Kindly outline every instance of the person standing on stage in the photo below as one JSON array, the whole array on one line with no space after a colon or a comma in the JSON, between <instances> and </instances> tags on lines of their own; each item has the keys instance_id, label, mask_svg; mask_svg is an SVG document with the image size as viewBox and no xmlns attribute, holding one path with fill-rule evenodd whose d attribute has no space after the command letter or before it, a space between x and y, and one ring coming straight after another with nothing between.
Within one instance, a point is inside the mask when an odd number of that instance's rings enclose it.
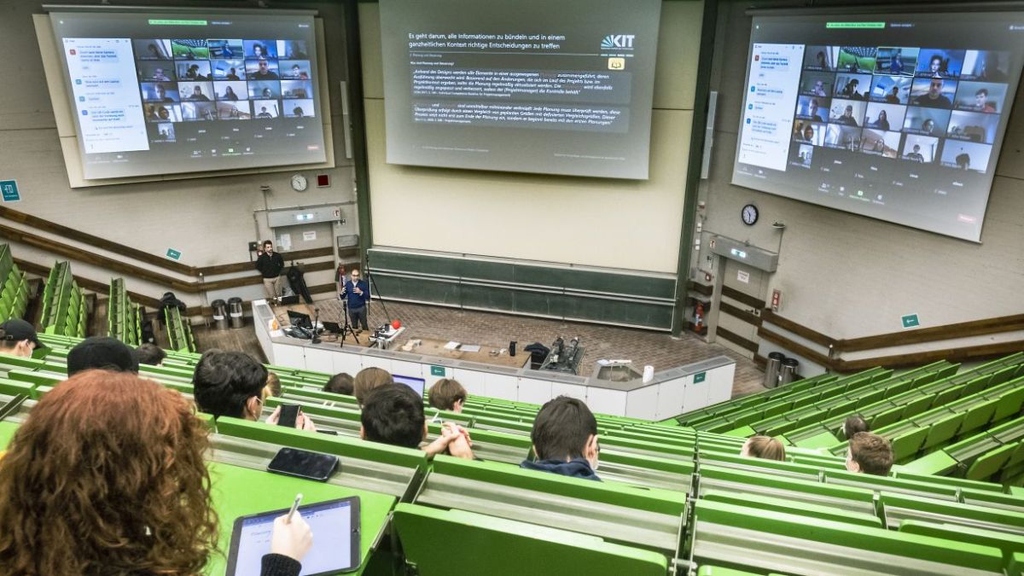
<instances>
[{"instance_id":1,"label":"person standing on stage","mask_svg":"<svg viewBox=\"0 0 1024 576\"><path fill-rule=\"evenodd\" d=\"M347 299L349 317L353 328L365 330L369 330L367 320L367 305L370 299L370 291L369 286L366 280L361 279L359 270L353 270L350 276L350 280L344 283L342 293L342 297Z\"/></svg>"},{"instance_id":2,"label":"person standing on stage","mask_svg":"<svg viewBox=\"0 0 1024 576\"><path fill-rule=\"evenodd\" d=\"M261 273L266 295L268 299L279 298L281 294L280 281L280 277L285 265L284 259L279 253L275 253L273 249L273 243L269 240L265 240L262 246L262 250L257 252L258 256L255 265L256 269Z\"/></svg>"}]
</instances>

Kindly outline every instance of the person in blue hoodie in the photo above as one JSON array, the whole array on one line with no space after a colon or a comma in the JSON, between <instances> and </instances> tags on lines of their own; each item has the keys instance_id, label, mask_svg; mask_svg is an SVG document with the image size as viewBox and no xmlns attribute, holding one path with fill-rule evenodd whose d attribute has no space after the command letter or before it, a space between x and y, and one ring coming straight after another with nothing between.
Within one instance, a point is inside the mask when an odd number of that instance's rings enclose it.
<instances>
[{"instance_id":1,"label":"person in blue hoodie","mask_svg":"<svg viewBox=\"0 0 1024 576\"><path fill-rule=\"evenodd\" d=\"M560 396L545 403L536 416L531 434L531 438L536 460L525 460L520 464L521 468L549 472L572 477L594 480L600 480L595 471L598 467L599 448L596 419L588 407L580 400L566 396Z\"/></svg>"}]
</instances>

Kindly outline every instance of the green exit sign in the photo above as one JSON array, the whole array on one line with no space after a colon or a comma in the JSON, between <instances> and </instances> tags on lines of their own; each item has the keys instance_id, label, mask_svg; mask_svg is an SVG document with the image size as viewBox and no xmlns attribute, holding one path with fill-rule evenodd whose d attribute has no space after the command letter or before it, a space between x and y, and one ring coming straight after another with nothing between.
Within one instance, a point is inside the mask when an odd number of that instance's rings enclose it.
<instances>
[{"instance_id":1,"label":"green exit sign","mask_svg":"<svg viewBox=\"0 0 1024 576\"><path fill-rule=\"evenodd\" d=\"M694 383L700 383L705 381L706 377L706 372L701 372L694 375Z\"/></svg>"},{"instance_id":2,"label":"green exit sign","mask_svg":"<svg viewBox=\"0 0 1024 576\"><path fill-rule=\"evenodd\" d=\"M431 376L445 377L445 368L442 366L431 365L430 370Z\"/></svg>"},{"instance_id":3,"label":"green exit sign","mask_svg":"<svg viewBox=\"0 0 1024 576\"><path fill-rule=\"evenodd\" d=\"M902 325L903 329L918 327L920 324L919 318L917 314L909 314L901 317Z\"/></svg>"},{"instance_id":4,"label":"green exit sign","mask_svg":"<svg viewBox=\"0 0 1024 576\"><path fill-rule=\"evenodd\" d=\"M174 260L179 260L181 256L181 252L170 248L168 248L166 254L167 257Z\"/></svg>"}]
</instances>

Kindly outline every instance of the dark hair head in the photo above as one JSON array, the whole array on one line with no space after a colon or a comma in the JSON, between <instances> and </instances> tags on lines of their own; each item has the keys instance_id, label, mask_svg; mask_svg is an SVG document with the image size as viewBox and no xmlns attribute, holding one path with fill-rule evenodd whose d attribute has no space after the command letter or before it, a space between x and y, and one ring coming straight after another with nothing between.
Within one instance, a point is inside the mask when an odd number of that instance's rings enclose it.
<instances>
[{"instance_id":1,"label":"dark hair head","mask_svg":"<svg viewBox=\"0 0 1024 576\"><path fill-rule=\"evenodd\" d=\"M323 390L326 392L349 395L353 395L354 385L353 377L349 374L344 372L335 375L326 382Z\"/></svg>"},{"instance_id":2,"label":"dark hair head","mask_svg":"<svg viewBox=\"0 0 1024 576\"><path fill-rule=\"evenodd\" d=\"M69 377L79 372L91 369L99 369L117 372L132 372L137 373L139 369L139 363L134 351L124 343L112 337L90 337L80 342L69 351L66 359L67 363L67 373Z\"/></svg>"},{"instance_id":3,"label":"dark hair head","mask_svg":"<svg viewBox=\"0 0 1024 576\"><path fill-rule=\"evenodd\" d=\"M195 401L201 411L217 416L244 417L246 402L253 397L260 397L267 380L268 373L265 367L250 356L241 352L212 350L203 354L195 368L193 379Z\"/></svg>"},{"instance_id":4,"label":"dark hair head","mask_svg":"<svg viewBox=\"0 0 1024 576\"><path fill-rule=\"evenodd\" d=\"M858 432L849 440L849 448L848 459L859 466L859 471L863 473L882 476L887 476L893 464L893 454L890 442L878 434L867 432Z\"/></svg>"},{"instance_id":5,"label":"dark hair head","mask_svg":"<svg viewBox=\"0 0 1024 576\"><path fill-rule=\"evenodd\" d=\"M453 379L444 378L437 381L429 390L429 402L431 406L443 410L454 410L456 402L464 402L467 397L467 392L463 386L457 381Z\"/></svg>"},{"instance_id":6,"label":"dark hair head","mask_svg":"<svg viewBox=\"0 0 1024 576\"><path fill-rule=\"evenodd\" d=\"M417 448L424 437L425 416L421 397L408 386L391 383L376 388L368 393L361 414L361 421L365 439L386 444L411 448Z\"/></svg>"},{"instance_id":7,"label":"dark hair head","mask_svg":"<svg viewBox=\"0 0 1024 576\"><path fill-rule=\"evenodd\" d=\"M153 344L149 343L144 343L137 348L135 352L139 364L154 365L160 364L166 356L164 350Z\"/></svg>"},{"instance_id":8,"label":"dark hair head","mask_svg":"<svg viewBox=\"0 0 1024 576\"><path fill-rule=\"evenodd\" d=\"M595 417L586 405L578 399L566 396L559 396L544 404L535 418L531 435L531 439L538 458L542 460L561 460L566 461L583 457L589 437L597 434L597 425Z\"/></svg>"},{"instance_id":9,"label":"dark hair head","mask_svg":"<svg viewBox=\"0 0 1024 576\"><path fill-rule=\"evenodd\" d=\"M272 241L268 239L269 240L265 240L262 245L265 247L266 246L271 245L272 247L273 243Z\"/></svg>"},{"instance_id":10,"label":"dark hair head","mask_svg":"<svg viewBox=\"0 0 1024 576\"><path fill-rule=\"evenodd\" d=\"M864 418L858 415L847 417L843 425L843 434L846 439L850 439L858 432L870 432L870 426Z\"/></svg>"},{"instance_id":11,"label":"dark hair head","mask_svg":"<svg viewBox=\"0 0 1024 576\"><path fill-rule=\"evenodd\" d=\"M367 367L358 372L354 380L353 387L353 391L358 403L364 406L368 393L378 387L394 383L392 376L389 372L381 368L375 367Z\"/></svg>"},{"instance_id":12,"label":"dark hair head","mask_svg":"<svg viewBox=\"0 0 1024 576\"><path fill-rule=\"evenodd\" d=\"M17 431L0 468L0 564L5 574L200 574L217 542L218 520L210 501L210 479L203 455L208 446L206 426L194 415L194 406L180 394L133 374L91 370L75 375L43 396Z\"/></svg>"}]
</instances>

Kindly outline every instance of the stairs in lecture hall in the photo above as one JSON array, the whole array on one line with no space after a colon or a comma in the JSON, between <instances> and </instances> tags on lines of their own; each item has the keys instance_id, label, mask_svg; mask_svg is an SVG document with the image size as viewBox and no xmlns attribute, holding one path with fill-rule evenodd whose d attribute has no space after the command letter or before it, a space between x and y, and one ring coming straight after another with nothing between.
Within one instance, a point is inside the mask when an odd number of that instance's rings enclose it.
<instances>
[{"instance_id":1,"label":"stairs in lecture hall","mask_svg":"<svg viewBox=\"0 0 1024 576\"><path fill-rule=\"evenodd\" d=\"M44 284L39 325L46 334L80 337L85 337L88 315L85 293L74 280L69 262L56 262L51 269Z\"/></svg>"},{"instance_id":2,"label":"stairs in lecture hall","mask_svg":"<svg viewBox=\"0 0 1024 576\"><path fill-rule=\"evenodd\" d=\"M116 278L111 280L107 305L107 336L115 338L134 348L142 344L142 324L144 320L144 309L138 304L132 302L128 295L123 278Z\"/></svg>"},{"instance_id":3,"label":"stairs in lecture hall","mask_svg":"<svg viewBox=\"0 0 1024 576\"><path fill-rule=\"evenodd\" d=\"M354 398L321 391L330 375L270 366L281 378L285 397L267 400L267 411L282 402L301 404L320 427L338 435L316 434L228 418L213 423L213 465L231 474L258 473L269 489L289 479L261 472L278 448L284 445L339 455L342 470L327 482L339 494L375 495L387 510L364 525L364 541L394 531L405 555L398 560L416 566L420 574L577 574L582 566L591 574L846 574L891 573L896 565L900 574L1021 574L1024 563L1024 495L1018 485L1024 422L1015 390L1020 388L1024 355L1015 355L958 373L955 365L940 363L899 374L877 369L845 377L818 377L678 417L689 425L597 415L602 447L599 483L522 470L517 466L530 452L529 429L540 406L471 396L462 415L427 408L428 418L456 421L470 429L479 462L440 456L429 462L422 452L358 440L359 414ZM852 474L843 467L844 440L837 431L849 408L874 410L885 421L896 408L913 413L881 427L896 433L907 462L887 478ZM0 405L26 397L21 406L0 422L0 444L6 443L37 399L62 378L63 358L78 339L41 334L51 348L43 359L0 359ZM811 447L789 442L786 463L739 457L743 430L760 431L781 427L777 418L788 414L799 426L786 431L785 440L817 438ZM165 367L143 367L144 374L188 395L196 354L171 351ZM361 567L367 575L390 563L397 551L385 544L365 554L377 560ZM445 545L455 533L470 553L453 556ZM431 437L441 431L439 422L430 423ZM982 474L1004 483L976 481ZM804 425L812 412L822 420ZM726 433L703 430L702 423ZM236 510L225 503L222 514Z\"/></svg>"},{"instance_id":4,"label":"stairs in lecture hall","mask_svg":"<svg viewBox=\"0 0 1024 576\"><path fill-rule=\"evenodd\" d=\"M27 309L30 291L28 282L25 274L19 270L13 259L9 245L0 243L0 323L12 318L23 318Z\"/></svg>"}]
</instances>

